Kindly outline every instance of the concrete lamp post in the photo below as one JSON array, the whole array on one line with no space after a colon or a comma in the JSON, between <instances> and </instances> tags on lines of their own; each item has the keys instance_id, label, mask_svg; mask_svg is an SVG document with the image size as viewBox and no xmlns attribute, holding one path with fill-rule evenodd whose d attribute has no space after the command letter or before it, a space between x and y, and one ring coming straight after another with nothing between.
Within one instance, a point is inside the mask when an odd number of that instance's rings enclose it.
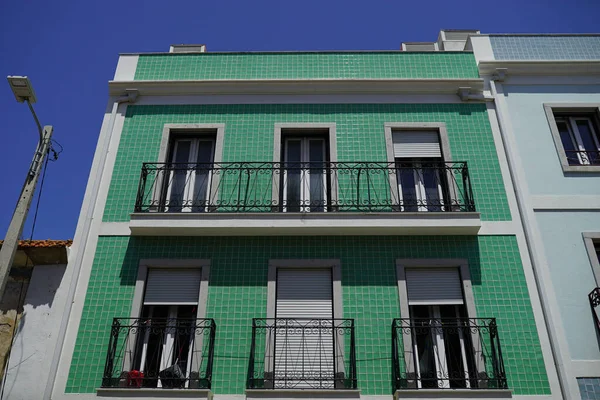
<instances>
[{"instance_id":1,"label":"concrete lamp post","mask_svg":"<svg viewBox=\"0 0 600 400\"><path fill-rule=\"evenodd\" d=\"M4 292L10 270L17 250L18 244L35 191L36 186L43 164L45 158L50 148L51 138L53 129L52 126L45 126L42 128L32 105L37 100L29 79L27 77L15 76L8 76L7 78L13 92L18 102L26 102L30 108L38 129L39 139L33 159L28 172L16 206L0 252L0 299Z\"/></svg>"}]
</instances>

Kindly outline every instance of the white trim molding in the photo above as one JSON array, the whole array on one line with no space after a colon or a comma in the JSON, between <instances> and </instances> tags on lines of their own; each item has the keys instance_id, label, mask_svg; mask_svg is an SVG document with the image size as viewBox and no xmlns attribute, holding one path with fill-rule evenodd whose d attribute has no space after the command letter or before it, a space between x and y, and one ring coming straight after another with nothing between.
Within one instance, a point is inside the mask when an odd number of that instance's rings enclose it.
<instances>
[{"instance_id":1,"label":"white trim molding","mask_svg":"<svg viewBox=\"0 0 600 400\"><path fill-rule=\"evenodd\" d=\"M577 75L600 75L600 61L590 60L480 60L478 63L480 75L493 75L497 69L506 69L507 75L548 75L553 76L568 75L572 76Z\"/></svg>"},{"instance_id":2,"label":"white trim molding","mask_svg":"<svg viewBox=\"0 0 600 400\"><path fill-rule=\"evenodd\" d=\"M588 254L595 279L596 283L596 286L600 286L600 261L596 253L595 246L596 244L600 243L600 232L583 232L582 234L586 250ZM593 376L600 376L600 367L598 374Z\"/></svg>"},{"instance_id":3,"label":"white trim molding","mask_svg":"<svg viewBox=\"0 0 600 400\"><path fill-rule=\"evenodd\" d=\"M457 94L461 87L469 87L474 91L483 91L483 79L475 78L471 79L361 79L357 80L347 79L276 80L261 79L251 80L186 80L152 81L133 80L127 81L109 81L109 95L121 94L125 89L135 89L139 91L140 96L202 95L211 94L293 94L297 95L310 94L442 94Z\"/></svg>"},{"instance_id":4,"label":"white trim molding","mask_svg":"<svg viewBox=\"0 0 600 400\"><path fill-rule=\"evenodd\" d=\"M600 172L600 165L575 165L569 164L556 121L555 113L584 113L589 114L594 121L597 129L600 118L600 103L544 103L544 111L546 115L552 135L553 140L564 172L582 172L586 173L593 172Z\"/></svg>"}]
</instances>

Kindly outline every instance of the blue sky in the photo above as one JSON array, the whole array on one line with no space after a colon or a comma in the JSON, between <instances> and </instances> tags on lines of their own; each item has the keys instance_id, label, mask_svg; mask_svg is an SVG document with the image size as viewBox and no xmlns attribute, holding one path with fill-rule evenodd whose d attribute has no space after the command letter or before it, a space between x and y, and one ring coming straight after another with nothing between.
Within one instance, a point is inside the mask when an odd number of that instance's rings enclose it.
<instances>
[{"instance_id":1,"label":"blue sky","mask_svg":"<svg viewBox=\"0 0 600 400\"><path fill-rule=\"evenodd\" d=\"M53 1L2 0L0 5L0 81L0 102L2 153L0 160L0 237L4 237L37 141L36 128L27 106L16 102L4 77L8 75L29 75L39 100L35 107L42 124L54 125L54 138L65 147L59 161L49 164L34 235L36 239L64 239L73 238L107 99L107 82L113 75L119 53L165 51L174 43L206 43L209 51L290 50L380 50L398 49L402 41L434 41L440 29L480 29L483 33L536 32L561 33L588 33L600 31L600 0L591 0L419 1L353 1L305 0L300 2L278 1L159 1L155 0ZM30 238L34 203L23 236Z\"/></svg>"}]
</instances>

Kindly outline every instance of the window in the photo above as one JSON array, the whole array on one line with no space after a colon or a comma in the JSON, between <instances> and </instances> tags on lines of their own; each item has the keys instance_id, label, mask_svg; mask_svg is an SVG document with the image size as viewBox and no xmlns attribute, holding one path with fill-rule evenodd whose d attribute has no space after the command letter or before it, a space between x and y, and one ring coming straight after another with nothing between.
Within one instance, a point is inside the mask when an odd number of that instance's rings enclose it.
<instances>
[{"instance_id":1,"label":"window","mask_svg":"<svg viewBox=\"0 0 600 400\"><path fill-rule=\"evenodd\" d=\"M393 373L395 389L425 388L442 389L506 388L506 380L495 318L477 318L471 285L469 268L466 260L456 259L400 259L396 261L397 269L399 297L402 317L394 320L392 332Z\"/></svg>"},{"instance_id":2,"label":"window","mask_svg":"<svg viewBox=\"0 0 600 400\"><path fill-rule=\"evenodd\" d=\"M460 329L461 325L465 325L468 316L463 298L459 268L449 268L435 269L409 269L405 270L408 295L409 313L413 329L412 342L413 350L416 355L416 374L419 378L417 383L419 388L469 388L477 377L474 358L474 348L470 342L471 338L467 329Z\"/></svg>"},{"instance_id":3,"label":"window","mask_svg":"<svg viewBox=\"0 0 600 400\"><path fill-rule=\"evenodd\" d=\"M117 339L124 342L125 352L122 369L128 380L126 387L194 388L205 387L202 379L207 379L208 345L212 350L212 340L208 334L211 323L204 319L205 314L208 285L209 264L208 260L141 260L131 316L134 322L130 323L127 337ZM132 379L138 383L131 384Z\"/></svg>"},{"instance_id":4,"label":"window","mask_svg":"<svg viewBox=\"0 0 600 400\"><path fill-rule=\"evenodd\" d=\"M282 204L284 211L293 212L321 212L325 211L329 195L329 177L327 173L327 142L325 137L316 135L296 135L284 136L283 151L282 158L283 162L282 181L281 185L282 191Z\"/></svg>"},{"instance_id":5,"label":"window","mask_svg":"<svg viewBox=\"0 0 600 400\"><path fill-rule=\"evenodd\" d=\"M274 378L275 386L288 386L296 388L334 387L334 366L333 311L333 290L331 269L302 269L284 268L277 271L275 322L280 327L275 331Z\"/></svg>"},{"instance_id":6,"label":"window","mask_svg":"<svg viewBox=\"0 0 600 400\"><path fill-rule=\"evenodd\" d=\"M171 145L171 150L169 158L168 175L166 182L166 197L165 206L167 211L174 212L205 212L210 203L211 195L211 180L213 173L214 163L215 141L214 137L208 136L191 137L187 136L173 138Z\"/></svg>"},{"instance_id":7,"label":"window","mask_svg":"<svg viewBox=\"0 0 600 400\"><path fill-rule=\"evenodd\" d=\"M561 142L565 151L569 165L600 165L600 143L597 131L594 127L593 118L585 116L556 116L556 122L561 138Z\"/></svg>"},{"instance_id":8,"label":"window","mask_svg":"<svg viewBox=\"0 0 600 400\"><path fill-rule=\"evenodd\" d=\"M399 204L402 211L414 212L419 211L443 211L451 205L448 200L448 182L440 145L438 131L419 130L415 131L399 130L392 133Z\"/></svg>"},{"instance_id":9,"label":"window","mask_svg":"<svg viewBox=\"0 0 600 400\"><path fill-rule=\"evenodd\" d=\"M599 110L597 105L555 104L544 104L545 110L564 171L600 171L600 137Z\"/></svg>"},{"instance_id":10,"label":"window","mask_svg":"<svg viewBox=\"0 0 600 400\"><path fill-rule=\"evenodd\" d=\"M165 124L160 147L158 162L148 162L144 164L143 177L138 200L147 203L149 211L160 212L192 212L196 213L215 211L219 198L219 186L221 175L221 161L225 124Z\"/></svg>"},{"instance_id":11,"label":"window","mask_svg":"<svg viewBox=\"0 0 600 400\"><path fill-rule=\"evenodd\" d=\"M356 389L356 369L354 353L354 320L342 318L341 299L341 276L339 260L270 260L269 268L267 319L254 319L253 334L254 341L252 345L248 388L291 389Z\"/></svg>"},{"instance_id":12,"label":"window","mask_svg":"<svg viewBox=\"0 0 600 400\"><path fill-rule=\"evenodd\" d=\"M274 139L274 173L276 178L273 182L273 204L278 206L279 210L283 212L325 212L332 211L337 199L337 190L336 183L332 181L331 166L336 160L335 124L301 123L299 124L276 124Z\"/></svg>"},{"instance_id":13,"label":"window","mask_svg":"<svg viewBox=\"0 0 600 400\"><path fill-rule=\"evenodd\" d=\"M466 168L459 168L447 162L451 160L447 131L444 123L385 123L385 133L388 157L388 161L395 169L395 174L389 178L392 189L391 198L399 211L414 212L420 212L427 211L431 212L454 211L460 205L467 201L469 191L463 190L462 196L455 181L455 176L465 172Z\"/></svg>"}]
</instances>

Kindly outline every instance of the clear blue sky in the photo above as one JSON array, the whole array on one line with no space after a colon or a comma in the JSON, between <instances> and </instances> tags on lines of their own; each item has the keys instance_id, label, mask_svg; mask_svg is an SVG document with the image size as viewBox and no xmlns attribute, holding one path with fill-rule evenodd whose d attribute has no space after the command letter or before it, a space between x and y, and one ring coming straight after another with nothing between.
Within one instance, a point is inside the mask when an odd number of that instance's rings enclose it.
<instances>
[{"instance_id":1,"label":"clear blue sky","mask_svg":"<svg viewBox=\"0 0 600 400\"><path fill-rule=\"evenodd\" d=\"M485 33L588 33L600 31L600 0L413 1L313 1L159 1L155 0L53 1L1 0L0 7L0 102L2 152L0 158L0 237L4 237L37 141L36 129L26 105L16 102L4 77L8 75L28 75L34 85L38 99L36 110L41 122L55 127L54 136L65 148L58 162L49 164L34 236L38 239L65 239L73 237L107 99L107 81L112 78L119 53L165 51L174 43L206 43L209 51L288 50L380 50L398 49L402 41L434 41L440 29L478 29ZM23 235L29 238L35 202Z\"/></svg>"}]
</instances>

